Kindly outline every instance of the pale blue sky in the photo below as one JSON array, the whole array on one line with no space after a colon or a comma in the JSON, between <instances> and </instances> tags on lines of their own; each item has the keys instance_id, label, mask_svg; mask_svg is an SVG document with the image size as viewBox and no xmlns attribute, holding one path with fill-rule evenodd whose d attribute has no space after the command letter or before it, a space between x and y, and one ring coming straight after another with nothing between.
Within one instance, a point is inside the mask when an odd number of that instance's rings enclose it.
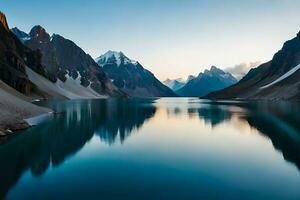
<instances>
[{"instance_id":1,"label":"pale blue sky","mask_svg":"<svg viewBox=\"0 0 300 200\"><path fill-rule=\"evenodd\" d=\"M224 68L238 64L259 61L264 62L270 60L274 53L281 48L283 42L295 36L300 29L300 0L294 0L167 0L64 0L1 0L1 10L6 14L11 27L16 26L28 32L33 25L39 24L46 28L49 33L57 33L75 42L94 58L109 50L122 51L131 58L137 60L161 79L170 78L185 77L191 74L195 75L204 69L214 65Z\"/></svg>"}]
</instances>

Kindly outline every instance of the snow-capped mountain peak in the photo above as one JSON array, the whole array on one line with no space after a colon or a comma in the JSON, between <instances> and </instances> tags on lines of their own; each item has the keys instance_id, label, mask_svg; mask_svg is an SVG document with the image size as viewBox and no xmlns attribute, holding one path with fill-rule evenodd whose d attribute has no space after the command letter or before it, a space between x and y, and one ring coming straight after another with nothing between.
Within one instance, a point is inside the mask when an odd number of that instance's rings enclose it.
<instances>
[{"instance_id":1,"label":"snow-capped mountain peak","mask_svg":"<svg viewBox=\"0 0 300 200\"><path fill-rule=\"evenodd\" d=\"M106 64L117 64L119 67L122 64L132 64L136 65L137 63L137 61L132 60L127 57L126 57L124 53L120 51L121 52L113 51L109 50L109 51L95 59L96 62L101 66L105 65Z\"/></svg>"}]
</instances>

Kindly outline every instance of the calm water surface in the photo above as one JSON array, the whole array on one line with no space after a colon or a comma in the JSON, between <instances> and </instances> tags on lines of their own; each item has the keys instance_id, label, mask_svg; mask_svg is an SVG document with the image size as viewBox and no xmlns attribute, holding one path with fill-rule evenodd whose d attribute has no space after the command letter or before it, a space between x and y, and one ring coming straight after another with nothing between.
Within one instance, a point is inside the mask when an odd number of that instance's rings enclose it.
<instances>
[{"instance_id":1,"label":"calm water surface","mask_svg":"<svg viewBox=\"0 0 300 200\"><path fill-rule=\"evenodd\" d=\"M0 144L0 199L131 199L244 199L289 199L300 200L300 105L296 103L244 102L231 101L213 102L191 98L162 98L164 99L100 100L80 100L43 103L60 113L44 123L30 129Z\"/></svg>"}]
</instances>

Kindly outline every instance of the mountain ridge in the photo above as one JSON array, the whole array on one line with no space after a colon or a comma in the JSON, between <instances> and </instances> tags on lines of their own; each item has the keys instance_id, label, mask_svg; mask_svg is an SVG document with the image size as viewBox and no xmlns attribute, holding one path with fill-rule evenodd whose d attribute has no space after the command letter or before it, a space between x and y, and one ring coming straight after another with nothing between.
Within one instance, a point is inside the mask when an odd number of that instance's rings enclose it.
<instances>
[{"instance_id":1,"label":"mountain ridge","mask_svg":"<svg viewBox=\"0 0 300 200\"><path fill-rule=\"evenodd\" d=\"M237 82L236 78L234 78L231 74L220 69L214 66L212 66L209 70L205 69L204 72L200 72L196 77L189 76L188 80L189 80L183 87L175 92L181 96L188 96L199 97L207 94L213 91L216 91L227 87Z\"/></svg>"},{"instance_id":2,"label":"mountain ridge","mask_svg":"<svg viewBox=\"0 0 300 200\"><path fill-rule=\"evenodd\" d=\"M51 81L55 84L59 82L74 81L79 77L78 84L79 82L78 89L81 88L82 92L86 93L81 86L85 87L87 91L91 88L100 95L107 95L113 97L125 97L126 94L113 85L101 68L99 68L98 64L94 62L90 55L86 54L83 50L72 41L63 37L58 34L49 35L45 29L41 25L37 25L32 28L28 34L25 33L16 28L12 29L12 30L26 46L34 50L39 50L42 54L42 62L43 64L51 74Z\"/></svg>"}]
</instances>

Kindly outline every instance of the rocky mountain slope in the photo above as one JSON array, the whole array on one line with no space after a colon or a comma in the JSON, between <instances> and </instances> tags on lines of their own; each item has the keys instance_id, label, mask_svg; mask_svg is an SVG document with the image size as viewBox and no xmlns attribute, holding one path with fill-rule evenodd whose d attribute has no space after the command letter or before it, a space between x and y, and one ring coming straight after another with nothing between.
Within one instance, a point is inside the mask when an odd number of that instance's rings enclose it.
<instances>
[{"instance_id":1,"label":"rocky mountain slope","mask_svg":"<svg viewBox=\"0 0 300 200\"><path fill-rule=\"evenodd\" d=\"M187 96L198 97L206 95L211 92L223 89L231 85L236 83L237 81L230 73L226 73L220 69L214 66L212 66L210 70L206 70L202 73L200 73L197 77L193 78L189 78L191 79L180 89L175 92L181 96Z\"/></svg>"},{"instance_id":2,"label":"rocky mountain slope","mask_svg":"<svg viewBox=\"0 0 300 200\"><path fill-rule=\"evenodd\" d=\"M41 64L41 58L39 52L33 51L23 45L14 34L10 32L5 15L0 12L0 137L8 135L14 131L26 128L30 126L30 122L26 122L25 118L30 118L40 114L50 112L50 110L45 108L39 107L30 103L33 96L44 96L47 94L43 92L31 81L26 72L26 68L30 69L40 76L44 77L45 79L49 78L49 74L45 68Z\"/></svg>"},{"instance_id":3,"label":"rocky mountain slope","mask_svg":"<svg viewBox=\"0 0 300 200\"><path fill-rule=\"evenodd\" d=\"M94 60L103 68L103 70L107 73L108 77L112 80L115 85L131 96L136 97L162 97L177 96L173 91L163 84L149 71L143 68L143 66L138 62L132 60L127 57L121 52L108 51L108 52L101 56Z\"/></svg>"},{"instance_id":4,"label":"rocky mountain slope","mask_svg":"<svg viewBox=\"0 0 300 200\"><path fill-rule=\"evenodd\" d=\"M259 67L251 69L248 74L235 85L220 91L211 93L205 98L222 99L232 99L236 98L251 99L300 99L300 53L300 31L296 37L284 43L283 47L273 56L272 60L259 66Z\"/></svg>"},{"instance_id":5,"label":"rocky mountain slope","mask_svg":"<svg viewBox=\"0 0 300 200\"><path fill-rule=\"evenodd\" d=\"M55 89L53 85L47 82L47 87L42 90L51 88L58 91L59 94L67 97L68 98L88 98L115 97L122 97L127 96L115 86L114 86L103 71L92 58L73 42L57 34L49 35L43 27L39 26L34 26L28 34L16 28L12 29L16 36L28 47L33 50L40 51L42 55L42 63L46 68L50 76L49 80L55 84L58 89Z\"/></svg>"},{"instance_id":6,"label":"rocky mountain slope","mask_svg":"<svg viewBox=\"0 0 300 200\"><path fill-rule=\"evenodd\" d=\"M41 63L41 54L37 51L33 51L22 44L14 34L9 30L5 16L3 13L0 13L0 50L0 79L7 84L13 88L26 95L35 96L42 96L46 94L39 90L37 86L31 82L29 78L26 73L26 67L29 67L38 74L50 80L50 74Z\"/></svg>"}]
</instances>

